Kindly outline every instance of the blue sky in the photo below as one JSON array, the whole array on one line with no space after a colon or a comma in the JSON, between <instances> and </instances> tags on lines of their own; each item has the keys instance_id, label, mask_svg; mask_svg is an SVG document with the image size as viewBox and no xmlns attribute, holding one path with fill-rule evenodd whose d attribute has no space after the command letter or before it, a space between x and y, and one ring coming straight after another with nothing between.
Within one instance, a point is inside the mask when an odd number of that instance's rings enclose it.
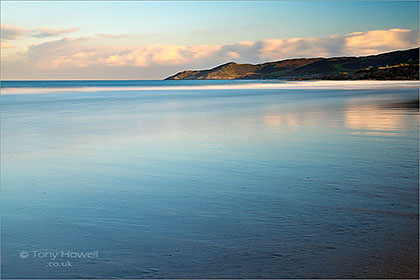
<instances>
[{"instance_id":1,"label":"blue sky","mask_svg":"<svg viewBox=\"0 0 420 280\"><path fill-rule=\"evenodd\" d=\"M119 51L114 55L121 55L122 49L136 46L163 45L191 46L208 45L232 46L242 41L254 42L269 39L308 38L325 38L331 36L376 30L417 30L419 23L419 1L398 2L386 1L290 1L237 1L193 2L189 1L179 2L159 1L145 2L111 2L107 1L87 2L13 2L1 1L1 21L3 30L18 27L26 31L25 35L3 40L7 58L16 61L17 53L30 52L32 46L67 39L77 40L83 37L91 39L99 34L116 35L126 34L115 40L83 42L84 46L88 44L119 47ZM232 58L255 63L269 58L262 57L250 52L234 55L232 50ZM55 30L53 36L41 36L34 34L43 28ZM211 66L212 60L190 66ZM220 56L220 60L214 59L215 64L226 58ZM188 66L183 59L179 65ZM325 50L319 55L329 55ZM78 31L63 32L74 28ZM272 59L283 59L280 55ZM161 65L152 63L149 67ZM172 72L174 61L169 68ZM378 47L371 50L383 50ZM291 58L296 55L291 51ZM341 54L332 52L331 55ZM166 75L164 70L161 75ZM297 56L302 52L296 52Z\"/></svg>"},{"instance_id":2,"label":"blue sky","mask_svg":"<svg viewBox=\"0 0 420 280\"><path fill-rule=\"evenodd\" d=\"M253 2L249 1L183 2L106 2L66 2L2 2L2 23L6 23L31 28L35 26L51 26L64 28L70 26L84 26L81 35L89 35L93 33L126 33L144 35L157 34L156 39L161 43L165 42L189 44L194 43L198 40L210 43L229 43L242 40L258 40L262 38L277 38L323 36L376 29L403 28L414 29L419 25L418 18L419 2L415 1L402 2L330 1L297 1L293 2L283 1ZM203 36L190 36L191 33L200 34L196 31L202 31Z\"/></svg>"}]
</instances>

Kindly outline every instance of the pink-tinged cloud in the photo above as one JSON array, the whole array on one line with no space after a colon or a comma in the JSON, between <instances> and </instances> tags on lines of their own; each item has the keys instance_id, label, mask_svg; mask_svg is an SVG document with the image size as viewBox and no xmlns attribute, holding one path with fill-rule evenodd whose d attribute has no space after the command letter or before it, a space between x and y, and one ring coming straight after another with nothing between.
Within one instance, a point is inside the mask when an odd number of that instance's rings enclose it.
<instances>
[{"instance_id":1,"label":"pink-tinged cloud","mask_svg":"<svg viewBox=\"0 0 420 280\"><path fill-rule=\"evenodd\" d=\"M96 46L88 44L94 42L91 38L85 37L75 39L71 38L64 38L59 40L46 42L40 44L28 46L27 56L29 64L41 69L55 69L59 67L86 67L86 66L99 63L98 50L102 49L102 56L106 51L103 46Z\"/></svg>"},{"instance_id":2,"label":"pink-tinged cloud","mask_svg":"<svg viewBox=\"0 0 420 280\"><path fill-rule=\"evenodd\" d=\"M417 46L419 43L419 35L418 30L396 29L391 29L389 30L376 30L364 32L357 32L349 34L346 38L344 46L346 53L357 55L363 55L391 50L399 49L403 49L408 47Z\"/></svg>"},{"instance_id":3,"label":"pink-tinged cloud","mask_svg":"<svg viewBox=\"0 0 420 280\"><path fill-rule=\"evenodd\" d=\"M395 29L388 30L375 30L363 32L356 32L343 35L337 35L321 38L316 37L277 39L265 39L257 41L242 41L234 44L218 45L197 45L191 46L158 44L130 46L107 44L107 40L96 37L66 38L29 46L19 66L10 64L6 68L6 73L15 72L29 73L44 70L36 73L53 73L57 75L61 73L83 73L91 78L97 72L102 74L106 73L115 78L162 78L175 72L187 69L199 69L211 67L230 61L235 61L241 63L258 63L300 57L320 57L369 55L399 49L407 49L419 46L419 36L417 30Z\"/></svg>"},{"instance_id":4,"label":"pink-tinged cloud","mask_svg":"<svg viewBox=\"0 0 420 280\"><path fill-rule=\"evenodd\" d=\"M42 38L62 35L64 34L76 32L81 29L78 27L65 29L45 28L39 28L30 30L19 26L15 26L7 24L1 24L1 38L5 40L17 40L25 36L29 36L29 35L33 37Z\"/></svg>"},{"instance_id":5,"label":"pink-tinged cloud","mask_svg":"<svg viewBox=\"0 0 420 280\"><path fill-rule=\"evenodd\" d=\"M42 38L48 37L57 36L65 34L77 32L77 31L81 29L79 27L75 27L75 28L62 29L46 28L39 28L33 31L34 32L33 37Z\"/></svg>"},{"instance_id":6,"label":"pink-tinged cloud","mask_svg":"<svg viewBox=\"0 0 420 280\"><path fill-rule=\"evenodd\" d=\"M324 57L331 56L354 55L356 56L374 54L399 49L404 49L419 46L419 39L418 30L394 29L388 30L375 30L363 32L356 32L344 35L334 35L323 38L302 38L280 39L270 39L262 40L256 43L262 44L259 50L259 57L269 60L273 60L296 57L310 57L319 56Z\"/></svg>"},{"instance_id":7,"label":"pink-tinged cloud","mask_svg":"<svg viewBox=\"0 0 420 280\"><path fill-rule=\"evenodd\" d=\"M1 49L12 49L17 47L9 43L5 42L2 42L0 43Z\"/></svg>"},{"instance_id":8,"label":"pink-tinged cloud","mask_svg":"<svg viewBox=\"0 0 420 280\"><path fill-rule=\"evenodd\" d=\"M99 33L97 34L96 35L96 36L108 39L113 39L124 38L128 38L133 37L133 35L127 34L107 34Z\"/></svg>"},{"instance_id":9,"label":"pink-tinged cloud","mask_svg":"<svg viewBox=\"0 0 420 280\"><path fill-rule=\"evenodd\" d=\"M60 40L47 42L37 45L33 45L28 48L28 57L33 65L39 68L46 69L54 69L62 67L86 67L91 65L116 66L129 66L142 67L187 64L195 60L201 60L210 57L220 50L220 46L216 45L185 46L175 45L146 45L134 47L129 47L121 46L113 47L101 45L96 45L97 41L92 38L85 37L76 39L66 38Z\"/></svg>"},{"instance_id":10,"label":"pink-tinged cloud","mask_svg":"<svg viewBox=\"0 0 420 280\"><path fill-rule=\"evenodd\" d=\"M14 40L18 39L23 36L27 35L29 32L30 31L22 27L10 25L8 24L1 24L1 38L7 40Z\"/></svg>"}]
</instances>

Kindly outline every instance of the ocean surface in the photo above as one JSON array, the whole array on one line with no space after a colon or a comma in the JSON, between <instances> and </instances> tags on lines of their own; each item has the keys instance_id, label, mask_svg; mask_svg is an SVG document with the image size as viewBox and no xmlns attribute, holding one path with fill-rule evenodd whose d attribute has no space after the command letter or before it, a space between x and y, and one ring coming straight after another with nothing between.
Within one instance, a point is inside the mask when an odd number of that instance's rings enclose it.
<instances>
[{"instance_id":1,"label":"ocean surface","mask_svg":"<svg viewBox=\"0 0 420 280\"><path fill-rule=\"evenodd\" d=\"M298 82L276 81L101 81L13 82L1 82L1 278L243 278L405 278L418 276L419 180L419 139L418 82Z\"/></svg>"}]
</instances>

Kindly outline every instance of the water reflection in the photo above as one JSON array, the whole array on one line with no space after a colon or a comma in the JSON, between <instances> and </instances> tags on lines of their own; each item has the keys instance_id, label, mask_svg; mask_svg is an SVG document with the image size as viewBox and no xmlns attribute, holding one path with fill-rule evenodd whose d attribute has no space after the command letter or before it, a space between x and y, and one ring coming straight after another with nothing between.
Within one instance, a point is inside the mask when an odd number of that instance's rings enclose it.
<instances>
[{"instance_id":1,"label":"water reflection","mask_svg":"<svg viewBox=\"0 0 420 280\"><path fill-rule=\"evenodd\" d=\"M413 109L413 101L407 102L411 106L406 108L399 105L404 103L395 103L394 101L380 98L352 98L341 104L334 104L334 106L301 106L300 111L293 106L270 106L262 113L261 120L262 124L268 127L277 127L316 126L336 128L349 128L351 134L385 135L396 134L408 128L408 123L416 119L416 113Z\"/></svg>"},{"instance_id":2,"label":"water reflection","mask_svg":"<svg viewBox=\"0 0 420 280\"><path fill-rule=\"evenodd\" d=\"M264 115L263 118L263 123L268 126L295 126L298 124L298 120L299 116L296 114L291 113L287 114L283 114L285 115L279 114L272 114Z\"/></svg>"},{"instance_id":3,"label":"water reflection","mask_svg":"<svg viewBox=\"0 0 420 280\"><path fill-rule=\"evenodd\" d=\"M377 106L367 104L356 107L350 107L346 108L344 116L346 126L352 129L359 130L385 131L386 132L395 132L406 128L403 115L396 113L391 110L385 110Z\"/></svg>"},{"instance_id":4,"label":"water reflection","mask_svg":"<svg viewBox=\"0 0 420 280\"><path fill-rule=\"evenodd\" d=\"M401 99L414 97L418 92L348 91L231 91L207 92L203 90L158 94L154 92L118 92L81 94L70 100L59 94L46 97L31 95L2 97L2 261L4 278L274 278L353 277L384 278L385 273L371 270L374 265L394 264L393 260L400 259L402 269L410 269L409 263L418 262L418 215L418 131L418 115L403 109L394 110L381 106L391 96ZM79 262L74 270L50 270L39 260L19 258L19 251L46 249L99 250L100 258L94 262ZM372 137L353 137L352 133L371 133ZM398 141L391 141L381 133L393 134ZM336 265L325 268L332 259ZM360 259L367 260L363 265L357 265ZM385 251L390 258L381 257Z\"/></svg>"},{"instance_id":5,"label":"water reflection","mask_svg":"<svg viewBox=\"0 0 420 280\"><path fill-rule=\"evenodd\" d=\"M270 108L263 113L262 118L262 122L265 126L274 127L279 127L283 126L287 127L306 126L314 126L323 123L323 125L328 126L332 122L336 122L341 117L336 115L334 111L327 107L315 108L307 108L303 107L300 111L293 107L292 108L284 107L282 108L278 108L276 109Z\"/></svg>"}]
</instances>

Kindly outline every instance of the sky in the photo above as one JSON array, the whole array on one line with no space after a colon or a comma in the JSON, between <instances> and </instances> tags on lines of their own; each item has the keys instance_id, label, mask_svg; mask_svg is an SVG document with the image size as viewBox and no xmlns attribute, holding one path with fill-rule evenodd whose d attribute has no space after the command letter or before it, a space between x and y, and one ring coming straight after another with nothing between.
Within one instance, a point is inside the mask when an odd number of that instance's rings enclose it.
<instances>
[{"instance_id":1,"label":"sky","mask_svg":"<svg viewBox=\"0 0 420 280\"><path fill-rule=\"evenodd\" d=\"M101 1L86 2L68 1L57 2L47 1L1 1L1 80L134 79L162 79L182 70L210 68L231 61L242 63L258 63L300 57L325 57L349 55L360 56L419 46L419 1L229 1L161 1L133 1L123 2Z\"/></svg>"}]
</instances>

